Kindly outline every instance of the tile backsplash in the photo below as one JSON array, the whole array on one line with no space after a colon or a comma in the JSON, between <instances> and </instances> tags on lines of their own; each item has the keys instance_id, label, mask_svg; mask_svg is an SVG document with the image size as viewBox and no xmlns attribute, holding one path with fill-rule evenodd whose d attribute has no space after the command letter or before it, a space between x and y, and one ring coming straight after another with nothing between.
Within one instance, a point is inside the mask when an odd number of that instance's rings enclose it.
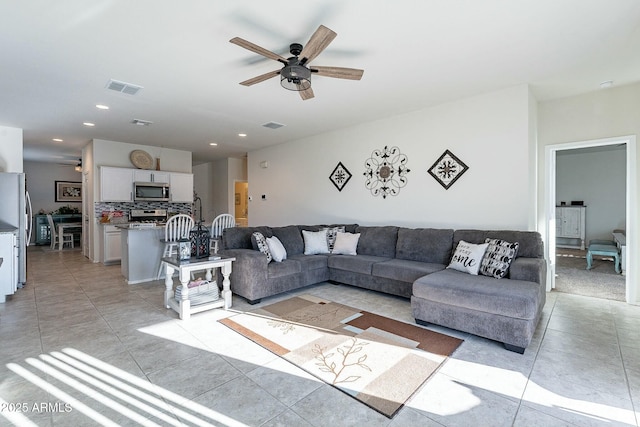
<instances>
[{"instance_id":1,"label":"tile backsplash","mask_svg":"<svg viewBox=\"0 0 640 427\"><path fill-rule=\"evenodd\" d=\"M186 203L154 202L98 202L94 204L94 217L99 219L102 215L102 212L114 210L115 211L123 211L124 214L128 219L130 210L135 209L142 209L146 210L157 209L166 209L170 215L176 213L192 214L192 203Z\"/></svg>"}]
</instances>

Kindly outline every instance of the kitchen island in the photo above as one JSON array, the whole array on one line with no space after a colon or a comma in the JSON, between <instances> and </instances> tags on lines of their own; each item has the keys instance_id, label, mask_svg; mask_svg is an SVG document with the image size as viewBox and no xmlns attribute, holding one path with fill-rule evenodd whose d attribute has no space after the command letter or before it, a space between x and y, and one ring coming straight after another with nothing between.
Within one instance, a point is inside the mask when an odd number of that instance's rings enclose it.
<instances>
[{"instance_id":1,"label":"kitchen island","mask_svg":"<svg viewBox=\"0 0 640 427\"><path fill-rule=\"evenodd\" d=\"M127 225L117 225L121 230L121 248L122 252L121 267L121 271L128 284L135 284L157 280L157 276L161 258L164 250L164 245L161 241L164 237L164 227L158 227L152 226L136 228L131 228Z\"/></svg>"}]
</instances>

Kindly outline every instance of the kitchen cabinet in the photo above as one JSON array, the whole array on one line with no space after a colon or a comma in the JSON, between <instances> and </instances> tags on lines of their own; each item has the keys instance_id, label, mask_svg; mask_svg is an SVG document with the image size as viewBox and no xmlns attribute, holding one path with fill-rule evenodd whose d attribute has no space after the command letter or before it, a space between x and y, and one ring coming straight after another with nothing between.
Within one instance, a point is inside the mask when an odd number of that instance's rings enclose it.
<instances>
[{"instance_id":1,"label":"kitchen cabinet","mask_svg":"<svg viewBox=\"0 0 640 427\"><path fill-rule=\"evenodd\" d=\"M556 206L556 238L576 241L580 241L574 244L559 242L556 243L556 247L578 248L585 251L586 225L586 206Z\"/></svg>"},{"instance_id":2,"label":"kitchen cabinet","mask_svg":"<svg viewBox=\"0 0 640 427\"><path fill-rule=\"evenodd\" d=\"M193 174L181 173L170 173L170 182L171 202L188 203L193 203L193 189L194 185Z\"/></svg>"},{"instance_id":3,"label":"kitchen cabinet","mask_svg":"<svg viewBox=\"0 0 640 427\"><path fill-rule=\"evenodd\" d=\"M103 232L103 242L104 246L103 251L103 263L106 264L120 262L122 257L121 240L121 229L112 225L105 225Z\"/></svg>"},{"instance_id":4,"label":"kitchen cabinet","mask_svg":"<svg viewBox=\"0 0 640 427\"><path fill-rule=\"evenodd\" d=\"M35 238L34 243L37 245L49 245L51 237L50 229L47 217L46 215L35 215L33 229L35 232ZM55 224L71 222L82 222L82 214L56 214L52 216ZM78 242L79 243L80 234L75 235Z\"/></svg>"},{"instance_id":5,"label":"kitchen cabinet","mask_svg":"<svg viewBox=\"0 0 640 427\"><path fill-rule=\"evenodd\" d=\"M100 201L128 202L133 200L134 169L100 166Z\"/></svg>"},{"instance_id":6,"label":"kitchen cabinet","mask_svg":"<svg viewBox=\"0 0 640 427\"><path fill-rule=\"evenodd\" d=\"M4 303L6 300L6 296L14 294L17 289L18 273L18 250L15 232L0 232L0 258L2 259L2 263L0 266L0 303Z\"/></svg>"},{"instance_id":7,"label":"kitchen cabinet","mask_svg":"<svg viewBox=\"0 0 640 427\"><path fill-rule=\"evenodd\" d=\"M166 183L170 183L170 173L166 172L147 170L134 170L134 182L147 182Z\"/></svg>"}]
</instances>

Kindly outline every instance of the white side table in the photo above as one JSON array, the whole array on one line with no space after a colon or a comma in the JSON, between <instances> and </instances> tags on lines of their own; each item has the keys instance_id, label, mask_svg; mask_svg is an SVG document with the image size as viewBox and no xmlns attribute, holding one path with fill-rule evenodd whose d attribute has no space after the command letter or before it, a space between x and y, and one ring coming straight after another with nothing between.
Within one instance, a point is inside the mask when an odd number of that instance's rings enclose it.
<instances>
[{"instance_id":1,"label":"white side table","mask_svg":"<svg viewBox=\"0 0 640 427\"><path fill-rule=\"evenodd\" d=\"M230 275L232 271L232 263L236 259L232 257L220 257L216 256L208 259L195 259L181 262L175 258L171 257L161 259L165 264L165 288L164 301L166 308L170 308L179 313L180 319L188 320L191 314L215 308L223 308L226 310L232 306L232 294L230 288ZM210 301L201 302L192 306L189 297L189 290L188 285L191 271L206 270L206 278L209 282L212 278L212 271L216 268L220 268L223 276L223 287L220 298ZM174 297L173 282L172 275L177 269L179 276L179 280L182 286L181 298L178 302Z\"/></svg>"}]
</instances>

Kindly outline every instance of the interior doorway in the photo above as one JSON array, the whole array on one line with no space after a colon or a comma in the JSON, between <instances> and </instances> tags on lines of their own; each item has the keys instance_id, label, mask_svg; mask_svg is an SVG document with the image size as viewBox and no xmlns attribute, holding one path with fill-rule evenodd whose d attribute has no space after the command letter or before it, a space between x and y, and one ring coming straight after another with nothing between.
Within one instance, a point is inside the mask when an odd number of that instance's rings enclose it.
<instances>
[{"instance_id":1,"label":"interior doorway","mask_svg":"<svg viewBox=\"0 0 640 427\"><path fill-rule=\"evenodd\" d=\"M581 149L595 147L624 144L626 148L626 217L625 226L627 238L627 261L636 259L636 244L633 240L634 233L637 228L637 222L632 212L637 212L636 153L636 141L635 136L625 136L627 137L611 138L598 140L584 141L545 146L545 209L546 241L549 242L545 247L546 256L549 261L549 267L547 285L547 292L556 287L556 220L557 152L564 150ZM627 264L627 272L625 278L625 300L633 304L637 299L637 286L635 280L637 272L637 265L631 265Z\"/></svg>"},{"instance_id":2,"label":"interior doorway","mask_svg":"<svg viewBox=\"0 0 640 427\"><path fill-rule=\"evenodd\" d=\"M234 190L234 214L237 226L248 227L248 214L249 216L248 207L249 207L248 200L248 181L235 181Z\"/></svg>"}]
</instances>

